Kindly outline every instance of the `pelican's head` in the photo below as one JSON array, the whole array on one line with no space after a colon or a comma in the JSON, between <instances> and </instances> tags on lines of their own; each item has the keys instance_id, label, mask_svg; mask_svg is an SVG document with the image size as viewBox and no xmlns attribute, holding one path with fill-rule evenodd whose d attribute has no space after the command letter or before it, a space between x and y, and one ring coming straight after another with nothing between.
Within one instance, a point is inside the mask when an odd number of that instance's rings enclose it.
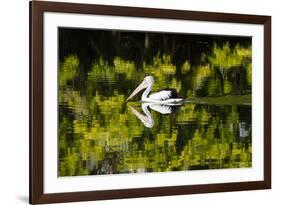
<instances>
[{"instance_id":1,"label":"pelican's head","mask_svg":"<svg viewBox=\"0 0 281 205\"><path fill-rule=\"evenodd\" d=\"M146 76L143 81L144 81L150 85L154 83L154 78L151 76Z\"/></svg>"},{"instance_id":2,"label":"pelican's head","mask_svg":"<svg viewBox=\"0 0 281 205\"><path fill-rule=\"evenodd\" d=\"M127 99L127 101L129 100L142 90L148 87L153 85L154 81L154 78L151 76L146 76L142 82L132 93Z\"/></svg>"}]
</instances>

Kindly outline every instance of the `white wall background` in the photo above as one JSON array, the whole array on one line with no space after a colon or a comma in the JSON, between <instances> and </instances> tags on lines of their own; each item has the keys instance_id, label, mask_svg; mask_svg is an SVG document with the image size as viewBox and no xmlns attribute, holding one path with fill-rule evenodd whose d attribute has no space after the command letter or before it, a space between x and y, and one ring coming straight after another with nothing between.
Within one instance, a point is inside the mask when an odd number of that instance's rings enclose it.
<instances>
[{"instance_id":1,"label":"white wall background","mask_svg":"<svg viewBox=\"0 0 281 205\"><path fill-rule=\"evenodd\" d=\"M27 204L28 200L28 106L28 60L29 56L28 49L28 0L6 0L1 2L0 11L1 18L0 19L1 26L0 35L0 140L0 204L10 205ZM74 0L72 1L100 4L166 8L171 9L178 9L242 13L272 15L273 38L272 47L272 80L273 96L272 100L273 110L272 124L273 150L273 190L207 194L147 198L104 201L94 202L97 205L127 205L132 204L136 205L141 204L175 204L179 205L183 204L234 205L247 203L256 204L281 204L281 165L280 161L281 151L281 137L278 127L280 121L279 116L281 109L279 105L281 102L281 96L279 91L281 71L279 59L281 42L281 7L278 0L152 0L84 0L82 1ZM72 204L93 204L93 202L85 202L83 203L69 203Z\"/></svg>"}]
</instances>

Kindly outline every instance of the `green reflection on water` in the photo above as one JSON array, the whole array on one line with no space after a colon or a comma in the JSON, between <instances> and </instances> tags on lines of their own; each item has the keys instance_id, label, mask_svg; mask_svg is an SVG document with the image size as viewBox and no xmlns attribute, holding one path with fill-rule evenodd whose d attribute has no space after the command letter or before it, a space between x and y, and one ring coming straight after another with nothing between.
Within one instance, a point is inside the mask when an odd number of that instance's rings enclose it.
<instances>
[{"instance_id":1,"label":"green reflection on water","mask_svg":"<svg viewBox=\"0 0 281 205\"><path fill-rule=\"evenodd\" d=\"M65 55L59 63L59 176L65 176L149 172L158 172L188 170L230 168L251 167L252 150L251 134L251 46L246 43L232 41L231 46L226 37L220 39L211 39L196 55L198 59L196 63L192 63L194 58L189 55L178 63L169 48L164 52L158 52L149 59L142 58L143 60L128 58L129 54L119 51L112 56L100 55L87 62L78 51ZM167 87L176 89L185 98L185 102L182 106L178 106L170 115L164 115L148 107L153 124L149 129L134 113L132 109L145 116L141 103L137 101L127 103L126 99L130 94L143 79L146 75L152 75L155 79L153 91ZM108 51L110 49L95 45L100 49L100 53ZM129 33L126 38L131 38ZM99 31L95 31L97 37Z\"/></svg>"}]
</instances>

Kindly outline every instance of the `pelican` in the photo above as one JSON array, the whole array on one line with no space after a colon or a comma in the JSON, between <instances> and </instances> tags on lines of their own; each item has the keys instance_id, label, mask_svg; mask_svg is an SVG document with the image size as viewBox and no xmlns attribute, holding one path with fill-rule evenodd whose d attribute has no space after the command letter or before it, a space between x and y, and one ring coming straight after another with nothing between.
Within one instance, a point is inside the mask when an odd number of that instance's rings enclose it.
<instances>
[{"instance_id":1,"label":"pelican","mask_svg":"<svg viewBox=\"0 0 281 205\"><path fill-rule=\"evenodd\" d=\"M142 103L141 106L142 110L144 114L142 114L135 109L134 107L130 106L129 107L134 115L143 123L145 127L150 128L152 128L154 124L154 120L148 108L150 108L153 110L162 114L168 115L173 113L177 107L181 106L183 104L175 104L171 105L155 103Z\"/></svg>"},{"instance_id":2,"label":"pelican","mask_svg":"<svg viewBox=\"0 0 281 205\"><path fill-rule=\"evenodd\" d=\"M142 95L141 100L142 102L146 102L164 104L170 104L179 103L183 101L183 98L179 96L175 89L168 89L168 88L160 90L159 92L153 93L149 95L149 94L152 89L154 83L154 79L152 76L148 76L146 77L145 77L141 84L137 87L127 99L127 101L134 97L134 96L142 90L145 89L145 90Z\"/></svg>"}]
</instances>

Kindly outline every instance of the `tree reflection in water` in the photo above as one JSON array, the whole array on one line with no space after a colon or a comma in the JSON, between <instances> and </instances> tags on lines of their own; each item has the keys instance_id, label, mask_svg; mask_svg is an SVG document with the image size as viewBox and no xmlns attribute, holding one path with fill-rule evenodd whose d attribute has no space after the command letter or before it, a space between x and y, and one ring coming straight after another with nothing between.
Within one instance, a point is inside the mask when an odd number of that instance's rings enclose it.
<instances>
[{"instance_id":1,"label":"tree reflection in water","mask_svg":"<svg viewBox=\"0 0 281 205\"><path fill-rule=\"evenodd\" d=\"M59 176L67 176L148 172L157 172L248 167L252 167L251 94L252 74L251 51L251 38L153 33L89 30L59 28L59 93L58 97L59 115ZM174 107L167 107L137 102L126 103L126 99L142 79L148 75L152 75L155 79L154 90L168 87L177 89L186 100L183 105Z\"/></svg>"}]
</instances>

